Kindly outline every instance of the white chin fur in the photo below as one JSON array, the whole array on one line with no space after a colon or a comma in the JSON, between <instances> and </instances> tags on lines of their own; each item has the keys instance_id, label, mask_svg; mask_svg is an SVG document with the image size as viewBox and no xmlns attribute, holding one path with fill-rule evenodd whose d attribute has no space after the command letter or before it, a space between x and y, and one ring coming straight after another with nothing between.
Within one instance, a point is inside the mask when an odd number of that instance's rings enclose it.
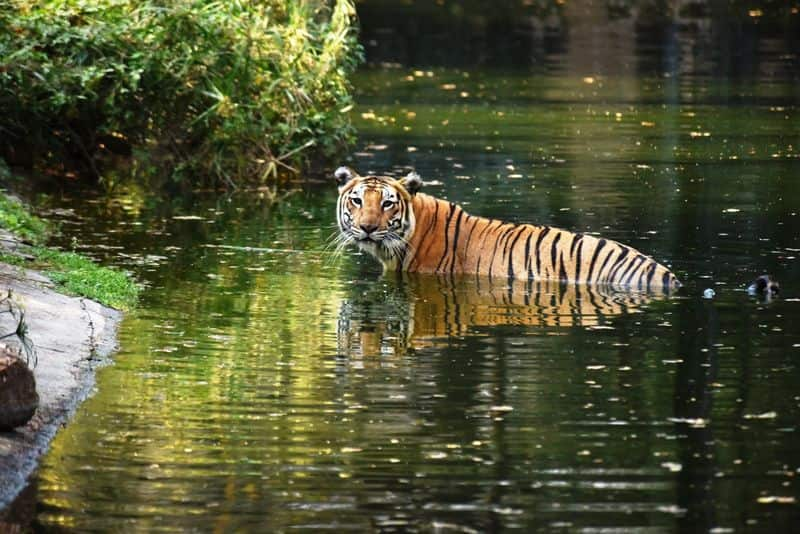
<instances>
[{"instance_id":1,"label":"white chin fur","mask_svg":"<svg viewBox=\"0 0 800 534\"><path fill-rule=\"evenodd\" d=\"M363 251L368 253L380 261L385 262L392 259L392 253L378 242L367 240L360 240L356 242L358 247Z\"/></svg>"},{"instance_id":2,"label":"white chin fur","mask_svg":"<svg viewBox=\"0 0 800 534\"><path fill-rule=\"evenodd\" d=\"M362 250L371 254L374 256L379 256L378 252L379 246L376 242L369 240L357 240L356 243L358 247Z\"/></svg>"}]
</instances>

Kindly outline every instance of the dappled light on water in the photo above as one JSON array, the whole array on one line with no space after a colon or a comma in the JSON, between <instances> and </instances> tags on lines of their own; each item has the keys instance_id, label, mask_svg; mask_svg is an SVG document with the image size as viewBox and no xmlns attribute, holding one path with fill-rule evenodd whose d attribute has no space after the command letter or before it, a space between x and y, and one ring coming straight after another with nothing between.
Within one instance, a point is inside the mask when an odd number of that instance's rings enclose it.
<instances>
[{"instance_id":1,"label":"dappled light on water","mask_svg":"<svg viewBox=\"0 0 800 534\"><path fill-rule=\"evenodd\" d=\"M336 190L298 192L277 205L244 194L226 199L199 196L174 205L145 201L134 214L121 203L80 202L64 195L61 215L65 232L94 231L85 251L134 269L148 286L141 309L126 317L115 363L99 372L97 390L55 441L36 484L37 524L82 530L111 528L111 516L137 529L285 529L290 526L334 529L527 528L538 525L671 526L696 523L712 508L724 525L743 509L753 524L787 518L793 501L796 401L793 359L800 353L800 341L791 325L800 316L793 279L783 277L780 297L769 302L746 293L742 275L767 264L774 273L796 258L794 237L759 245L760 229L743 237L711 234L705 248L723 257L726 269L704 271L707 257L691 246L696 238L657 227L641 235L624 206L632 192L605 195L602 180L592 194L605 204L593 207L575 188L562 195L582 221L663 254L672 238L692 253L673 253L671 260L689 274L686 289L669 298L602 287L422 275L382 276L373 260L349 249L336 258L331 250ZM494 195L514 199L500 205L512 219L531 220L530 212L515 205L538 205L535 191L524 202L511 194L515 186L488 176L430 186L481 209L481 197L454 184L490 184ZM738 212L725 212L744 182L736 182L709 197L707 211L736 224L757 219L759 200L737 200ZM791 222L791 215L772 205L768 216ZM718 290L713 300L699 298L706 285ZM729 508L719 496L730 495L743 505ZM740 259L741 247L764 252Z\"/></svg>"}]
</instances>

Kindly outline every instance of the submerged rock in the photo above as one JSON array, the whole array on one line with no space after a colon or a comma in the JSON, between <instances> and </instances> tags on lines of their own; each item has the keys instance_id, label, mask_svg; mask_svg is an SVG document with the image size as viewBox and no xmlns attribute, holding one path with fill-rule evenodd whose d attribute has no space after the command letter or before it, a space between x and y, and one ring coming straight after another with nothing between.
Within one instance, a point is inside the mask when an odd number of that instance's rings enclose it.
<instances>
[{"instance_id":1,"label":"submerged rock","mask_svg":"<svg viewBox=\"0 0 800 534\"><path fill-rule=\"evenodd\" d=\"M0 345L0 431L9 431L26 424L33 416L38 406L39 398L36 389L34 374L24 361L6 347Z\"/></svg>"}]
</instances>

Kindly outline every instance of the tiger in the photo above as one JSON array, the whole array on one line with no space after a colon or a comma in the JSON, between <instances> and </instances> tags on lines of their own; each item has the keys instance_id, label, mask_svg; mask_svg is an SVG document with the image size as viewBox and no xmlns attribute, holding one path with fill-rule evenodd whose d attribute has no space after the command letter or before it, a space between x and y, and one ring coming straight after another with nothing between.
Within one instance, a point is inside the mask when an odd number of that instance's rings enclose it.
<instances>
[{"instance_id":1,"label":"tiger","mask_svg":"<svg viewBox=\"0 0 800 534\"><path fill-rule=\"evenodd\" d=\"M376 175L360 176L351 168L342 165L333 174L339 190L337 205L338 240L340 248L353 243L382 263L384 270L444 274L472 274L498 278L597 284L647 291L671 292L681 286L680 280L667 267L629 246L613 240L542 225L520 224L470 215L457 204L420 192L424 180L414 171L399 179Z\"/></svg>"}]
</instances>

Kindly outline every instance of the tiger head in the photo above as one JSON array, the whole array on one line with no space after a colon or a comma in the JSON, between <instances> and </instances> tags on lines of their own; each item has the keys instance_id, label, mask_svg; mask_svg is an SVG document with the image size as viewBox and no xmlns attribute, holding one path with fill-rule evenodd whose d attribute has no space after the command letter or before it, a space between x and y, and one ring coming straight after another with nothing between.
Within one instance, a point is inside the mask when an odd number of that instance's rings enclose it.
<instances>
[{"instance_id":1,"label":"tiger head","mask_svg":"<svg viewBox=\"0 0 800 534\"><path fill-rule=\"evenodd\" d=\"M337 220L340 231L340 241L344 244L355 243L358 247L374 256L382 262L385 268L396 268L401 263L408 241L414 232L415 220L412 205L412 198L422 186L422 181L418 174L412 172L398 180L390 177L378 176L360 176L348 167L340 167L334 173L339 189L339 196L337 204Z\"/></svg>"}]
</instances>

